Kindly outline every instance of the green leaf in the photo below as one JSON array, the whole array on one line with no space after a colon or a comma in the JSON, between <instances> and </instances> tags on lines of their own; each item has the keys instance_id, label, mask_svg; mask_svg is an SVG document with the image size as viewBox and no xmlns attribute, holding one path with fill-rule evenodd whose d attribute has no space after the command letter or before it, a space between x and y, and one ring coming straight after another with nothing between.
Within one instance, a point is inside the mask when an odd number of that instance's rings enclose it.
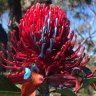
<instances>
[{"instance_id":1,"label":"green leaf","mask_svg":"<svg viewBox=\"0 0 96 96\"><path fill-rule=\"evenodd\" d=\"M0 91L9 91L16 92L20 92L20 89L13 84L9 79L2 75L0 75ZM1 94L0 96L2 96Z\"/></svg>"},{"instance_id":2,"label":"green leaf","mask_svg":"<svg viewBox=\"0 0 96 96\"><path fill-rule=\"evenodd\" d=\"M78 96L70 89L67 88L63 89L62 90L60 89L56 90L56 92L57 92L64 96Z\"/></svg>"},{"instance_id":3,"label":"green leaf","mask_svg":"<svg viewBox=\"0 0 96 96\"><path fill-rule=\"evenodd\" d=\"M20 92L16 92L6 91L0 91L0 96L21 96L21 93Z\"/></svg>"},{"instance_id":4,"label":"green leaf","mask_svg":"<svg viewBox=\"0 0 96 96\"><path fill-rule=\"evenodd\" d=\"M84 88L93 83L96 82L96 77L92 77L90 78L86 78L83 80L83 84L81 88Z\"/></svg>"}]
</instances>

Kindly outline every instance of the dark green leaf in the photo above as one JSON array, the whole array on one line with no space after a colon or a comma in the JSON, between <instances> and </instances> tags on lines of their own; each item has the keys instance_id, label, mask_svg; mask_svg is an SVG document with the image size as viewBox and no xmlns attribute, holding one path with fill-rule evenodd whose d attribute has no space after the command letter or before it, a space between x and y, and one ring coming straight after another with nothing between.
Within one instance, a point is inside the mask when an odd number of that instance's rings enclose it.
<instances>
[{"instance_id":1,"label":"dark green leaf","mask_svg":"<svg viewBox=\"0 0 96 96\"><path fill-rule=\"evenodd\" d=\"M82 68L84 76L86 76L93 73L91 71L89 68L85 67Z\"/></svg>"},{"instance_id":2,"label":"dark green leaf","mask_svg":"<svg viewBox=\"0 0 96 96\"><path fill-rule=\"evenodd\" d=\"M93 83L96 82L96 77L90 77L92 78L87 78L83 80L83 83L82 88L84 88Z\"/></svg>"},{"instance_id":3,"label":"dark green leaf","mask_svg":"<svg viewBox=\"0 0 96 96\"><path fill-rule=\"evenodd\" d=\"M3 69L0 65L0 73L3 73L4 71L4 67Z\"/></svg>"},{"instance_id":4,"label":"dark green leaf","mask_svg":"<svg viewBox=\"0 0 96 96\"><path fill-rule=\"evenodd\" d=\"M60 89L55 91L61 94L63 96L78 96L70 89L66 88L62 90Z\"/></svg>"},{"instance_id":5,"label":"dark green leaf","mask_svg":"<svg viewBox=\"0 0 96 96\"><path fill-rule=\"evenodd\" d=\"M84 1L88 4L91 4L92 0L86 0Z\"/></svg>"},{"instance_id":6,"label":"dark green leaf","mask_svg":"<svg viewBox=\"0 0 96 96\"><path fill-rule=\"evenodd\" d=\"M20 92L20 89L13 84L9 79L2 75L0 75L0 91L9 91L16 92ZM1 96L1 95L0 94L0 96Z\"/></svg>"}]
</instances>

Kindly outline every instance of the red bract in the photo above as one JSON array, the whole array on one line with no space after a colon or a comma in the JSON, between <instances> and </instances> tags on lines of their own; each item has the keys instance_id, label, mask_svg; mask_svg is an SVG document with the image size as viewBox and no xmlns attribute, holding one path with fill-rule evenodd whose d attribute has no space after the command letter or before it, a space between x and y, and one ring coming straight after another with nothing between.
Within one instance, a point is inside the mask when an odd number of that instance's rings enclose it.
<instances>
[{"instance_id":1,"label":"red bract","mask_svg":"<svg viewBox=\"0 0 96 96\"><path fill-rule=\"evenodd\" d=\"M81 44L79 42L77 49L74 51L73 49L76 42L76 36L73 31L71 33L70 30L70 23L66 16L66 13L59 7L55 7L54 5L50 5L48 8L44 3L43 5L37 4L35 5L37 6L33 6L29 9L28 10L23 17L20 22L19 29L19 41L17 41L15 36L15 32L12 32L11 34L11 38L10 43L11 41L11 47L10 47L13 51L14 54L11 53L6 50L3 49L3 53L4 51L9 57L10 55L11 60L6 59L2 53L2 51L0 52L1 56L1 59L7 63L9 65L7 66L5 65L1 62L0 64L5 68L13 69L15 71L13 71L7 76L14 82L19 82L23 80L22 75L24 73L22 73L25 67L31 67L31 64L34 63L37 65L40 71L39 73L42 74L47 82L48 83L57 87L61 84L63 87L74 86L75 86L77 92L80 87L80 80L78 80L78 77L84 77L79 74L79 73L83 71L83 69L88 61L88 55L85 55L84 53L84 49L86 48L81 48ZM14 79L18 77L21 76L20 78L16 79Z\"/></svg>"}]
</instances>

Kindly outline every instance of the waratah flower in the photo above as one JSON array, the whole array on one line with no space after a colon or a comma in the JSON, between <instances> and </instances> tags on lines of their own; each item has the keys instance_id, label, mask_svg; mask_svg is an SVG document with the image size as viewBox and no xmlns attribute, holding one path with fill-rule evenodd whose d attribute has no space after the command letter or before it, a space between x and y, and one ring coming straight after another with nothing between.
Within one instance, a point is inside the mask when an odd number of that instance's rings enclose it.
<instances>
[{"instance_id":1,"label":"waratah flower","mask_svg":"<svg viewBox=\"0 0 96 96\"><path fill-rule=\"evenodd\" d=\"M23 80L24 72L24 70L26 67L30 69L32 64L35 64L37 68L37 69L36 68L37 73L42 74L45 79L44 80L49 84L53 86L57 87L61 85L64 87L72 86L76 88L75 89L77 92L79 88L81 83L83 77L87 77L92 74L85 74L85 76L83 76L82 77L81 72L84 72L83 68L84 69L89 59L88 55L84 53L84 47L82 47L81 43L78 43L78 46L76 50L74 51L73 49L76 42L76 37L77 37L74 33L74 31L70 32L70 22L67 17L65 12L59 7L58 6L56 7L53 5L47 6L44 4L40 5L39 3L35 5L37 6L33 6L29 9L28 10L23 17L20 22L19 29L19 40L18 42L15 36L15 31L11 32L11 40L10 38L11 45L9 49L12 49L13 54L3 48L2 52L1 50L0 53L1 62L0 64L5 68L9 69L13 69L13 71L9 74L6 76L9 78L15 83L20 82ZM10 56L10 58L5 58L3 54L5 52L6 55ZM28 77L25 76L25 78L30 78L30 74ZM78 79L78 77L81 77L81 80ZM2 64L4 63L8 64L6 65ZM29 72L30 73L31 75L31 72Z\"/></svg>"}]
</instances>

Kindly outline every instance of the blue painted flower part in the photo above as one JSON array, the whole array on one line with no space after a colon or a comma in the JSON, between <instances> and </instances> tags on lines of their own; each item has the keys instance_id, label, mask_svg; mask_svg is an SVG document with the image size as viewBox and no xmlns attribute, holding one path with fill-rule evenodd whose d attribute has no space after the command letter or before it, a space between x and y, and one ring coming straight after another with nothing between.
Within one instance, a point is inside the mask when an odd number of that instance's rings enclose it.
<instances>
[{"instance_id":1,"label":"blue painted flower part","mask_svg":"<svg viewBox=\"0 0 96 96\"><path fill-rule=\"evenodd\" d=\"M33 63L32 66L32 71L40 72L39 71L39 69L35 63Z\"/></svg>"},{"instance_id":2,"label":"blue painted flower part","mask_svg":"<svg viewBox=\"0 0 96 96\"><path fill-rule=\"evenodd\" d=\"M27 80L31 75L31 70L29 68L25 68L24 80Z\"/></svg>"}]
</instances>

